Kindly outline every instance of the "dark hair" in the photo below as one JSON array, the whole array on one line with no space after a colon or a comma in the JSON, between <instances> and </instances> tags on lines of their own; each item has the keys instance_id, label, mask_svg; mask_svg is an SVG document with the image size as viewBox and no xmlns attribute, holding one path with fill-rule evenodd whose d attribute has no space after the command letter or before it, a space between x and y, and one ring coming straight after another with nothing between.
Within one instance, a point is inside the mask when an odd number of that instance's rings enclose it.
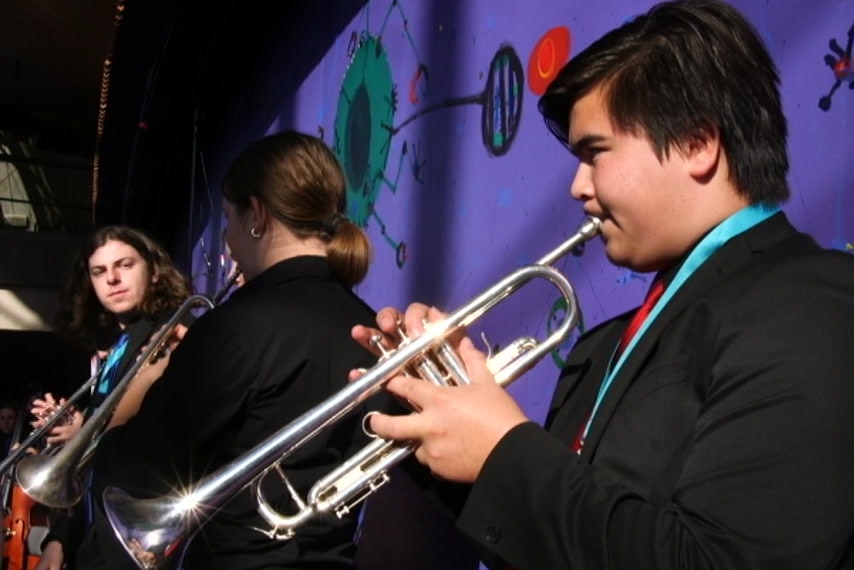
<instances>
[{"instance_id":1,"label":"dark hair","mask_svg":"<svg viewBox=\"0 0 854 570\"><path fill-rule=\"evenodd\" d=\"M248 208L253 195L279 220L300 237L317 236L327 243L327 257L330 269L338 279L351 286L361 282L367 273L371 259L371 245L365 233L344 215L346 211L346 182L340 166L331 150L319 138L293 131L288 131L265 137L246 148L229 167L224 178L223 194L240 212Z\"/></svg>"},{"instance_id":2,"label":"dark hair","mask_svg":"<svg viewBox=\"0 0 854 570\"><path fill-rule=\"evenodd\" d=\"M142 316L153 319L157 319L174 312L191 293L189 281L174 265L168 253L159 245L141 231L124 226L107 226L96 231L88 237L74 263L71 274L61 295L61 309L57 319L59 331L87 351L106 348L112 344L120 331L118 317L105 309L98 299L91 283L89 267L89 259L96 250L110 241L122 242L134 248L141 256L152 275L157 275L157 280L150 284L139 309Z\"/></svg>"},{"instance_id":3,"label":"dark hair","mask_svg":"<svg viewBox=\"0 0 854 570\"><path fill-rule=\"evenodd\" d=\"M568 62L553 81L539 101L539 108L551 133L567 144L570 111L579 99L601 86L615 129L647 137L661 160L673 148L686 148L691 141L716 128L727 157L733 184L750 202L779 203L789 198L786 118L782 111L778 73L769 53L755 29L737 10L717 0L684 0L662 3L605 35Z\"/></svg>"}]
</instances>

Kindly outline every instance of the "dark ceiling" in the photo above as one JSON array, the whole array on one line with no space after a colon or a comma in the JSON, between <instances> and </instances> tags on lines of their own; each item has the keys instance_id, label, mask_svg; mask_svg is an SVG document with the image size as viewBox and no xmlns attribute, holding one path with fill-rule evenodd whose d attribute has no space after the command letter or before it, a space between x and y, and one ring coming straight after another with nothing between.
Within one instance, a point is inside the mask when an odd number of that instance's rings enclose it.
<instances>
[{"instance_id":1,"label":"dark ceiling","mask_svg":"<svg viewBox=\"0 0 854 570\"><path fill-rule=\"evenodd\" d=\"M77 2L62 0L5 0L0 21L0 129L29 141L39 147L79 157L91 157L94 149L102 68L113 39L116 0L88 0Z\"/></svg>"},{"instance_id":2,"label":"dark ceiling","mask_svg":"<svg viewBox=\"0 0 854 570\"><path fill-rule=\"evenodd\" d=\"M195 188L199 183L196 144L205 134L230 132L223 110L234 120L234 109L266 99L263 104L272 109L305 78L354 15L364 6L366 0L336 0L333 10L328 3L311 0L5 0L0 21L0 130L15 134L39 148L93 161L95 191L94 225L124 223L145 229L174 251L183 249L200 222L188 215ZM269 78L258 78L272 54L289 64ZM99 113L102 79L108 59L109 92L105 108ZM259 86L273 80L279 83L275 89L259 93Z\"/></svg>"},{"instance_id":3,"label":"dark ceiling","mask_svg":"<svg viewBox=\"0 0 854 570\"><path fill-rule=\"evenodd\" d=\"M176 193L167 191L169 184L159 180L136 180L147 165L141 152L156 142L159 153L165 157L175 156L175 145L186 147L193 109L188 108L209 55L236 3L232 0L209 2L202 0L5 0L0 21L0 129L15 139L28 142L36 150L49 151L91 162L97 196L93 224L124 223L139 225L169 243L178 230L183 204L175 205ZM160 187L172 203L161 215L152 216L146 205L162 206ZM172 178L172 164L159 165L158 175ZM105 83L110 87L103 106L102 87ZM190 163L189 150L180 160Z\"/></svg>"}]
</instances>

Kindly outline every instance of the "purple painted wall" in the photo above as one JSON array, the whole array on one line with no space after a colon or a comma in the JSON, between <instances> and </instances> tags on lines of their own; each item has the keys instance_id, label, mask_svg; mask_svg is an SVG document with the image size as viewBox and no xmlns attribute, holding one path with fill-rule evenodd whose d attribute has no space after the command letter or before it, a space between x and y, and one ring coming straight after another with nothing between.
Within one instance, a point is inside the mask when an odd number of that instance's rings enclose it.
<instances>
[{"instance_id":1,"label":"purple painted wall","mask_svg":"<svg viewBox=\"0 0 854 570\"><path fill-rule=\"evenodd\" d=\"M320 135L337 151L355 186L349 197L352 216L363 223L376 247L375 264L358 292L376 307L400 306L419 299L450 311L517 267L532 262L572 233L582 218L580 207L567 196L576 161L548 135L536 108L537 95L527 77L532 63L545 79L562 64L560 38L537 51L537 44L555 27L568 31L569 57L609 29L651 6L642 0L600 1L592 11L585 3L530 0L523 10L513 1L428 2L373 0L353 19L297 89L281 83L293 61L286 51L259 62L246 89L263 102L241 108L208 167L214 189L228 159L248 141L288 127ZM732 3L747 14L761 32L781 70L785 108L790 121L793 198L785 207L795 224L829 247L849 250L854 239L853 93L845 81L832 97L829 111L819 109L819 99L830 91L835 76L824 60L834 37L844 50L849 29L854 25L854 3L850 0L763 2L741 0ZM575 285L587 328L638 303L650 277L610 266L596 241L581 258L570 257L558 264ZM534 286L489 316L482 325L492 344L503 344L522 334L544 335L554 295L548 288ZM558 365L552 361L543 363L511 389L533 417L541 420ZM204 278L196 286L211 289L209 262L219 269L219 220L215 215L198 245L194 274Z\"/></svg>"}]
</instances>

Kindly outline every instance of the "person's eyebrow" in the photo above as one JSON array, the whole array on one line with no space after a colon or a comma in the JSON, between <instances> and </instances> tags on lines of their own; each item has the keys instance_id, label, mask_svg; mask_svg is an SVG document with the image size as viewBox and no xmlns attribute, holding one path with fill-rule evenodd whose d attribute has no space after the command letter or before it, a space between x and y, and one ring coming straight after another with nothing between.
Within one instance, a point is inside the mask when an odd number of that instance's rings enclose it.
<instances>
[{"instance_id":1,"label":"person's eyebrow","mask_svg":"<svg viewBox=\"0 0 854 570\"><path fill-rule=\"evenodd\" d=\"M116 266L121 264L127 261L132 261L136 262L137 258L133 256L126 256L119 259L113 261L107 264L98 264L90 266L90 270L101 269L105 269L109 265Z\"/></svg>"},{"instance_id":2,"label":"person's eyebrow","mask_svg":"<svg viewBox=\"0 0 854 570\"><path fill-rule=\"evenodd\" d=\"M586 135L575 141L568 144L569 149L572 154L577 157L585 151L586 149L595 144L600 143L605 140L605 137L598 135Z\"/></svg>"}]
</instances>

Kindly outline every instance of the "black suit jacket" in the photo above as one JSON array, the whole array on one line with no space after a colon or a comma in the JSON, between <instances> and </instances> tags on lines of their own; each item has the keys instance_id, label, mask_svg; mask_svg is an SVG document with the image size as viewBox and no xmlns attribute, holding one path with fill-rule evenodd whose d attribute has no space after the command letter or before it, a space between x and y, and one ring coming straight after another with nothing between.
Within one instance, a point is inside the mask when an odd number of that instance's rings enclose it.
<instances>
[{"instance_id":1,"label":"black suit jacket","mask_svg":"<svg viewBox=\"0 0 854 570\"><path fill-rule=\"evenodd\" d=\"M580 338L556 387L545 430L529 422L509 432L488 459L457 522L460 528L487 550L520 569L630 569L634 570L751 569L785 570L854 568L850 544L854 531L854 359L850 335L854 321L854 259L845 253L821 251L810 238L795 231L781 213L728 242L689 278L644 335L620 371L595 418L580 457L567 448L587 418L612 353L630 315L621 315Z\"/></svg>"}]
</instances>

